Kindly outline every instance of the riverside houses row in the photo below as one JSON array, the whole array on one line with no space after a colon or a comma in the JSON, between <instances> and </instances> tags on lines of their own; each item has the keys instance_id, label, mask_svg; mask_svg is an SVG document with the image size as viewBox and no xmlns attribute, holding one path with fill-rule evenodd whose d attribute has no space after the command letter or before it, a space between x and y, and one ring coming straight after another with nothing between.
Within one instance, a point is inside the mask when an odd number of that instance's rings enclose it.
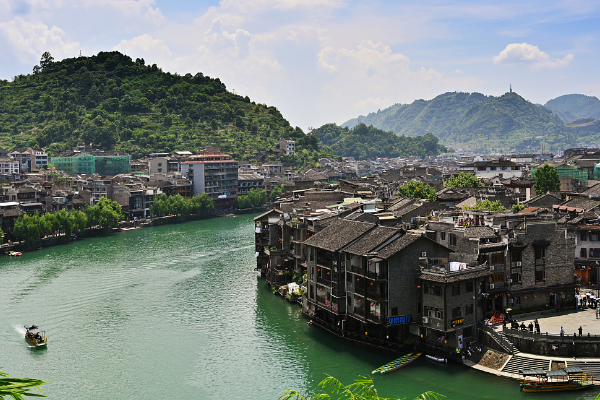
<instances>
[{"instance_id":1,"label":"riverside houses row","mask_svg":"<svg viewBox=\"0 0 600 400\"><path fill-rule=\"evenodd\" d=\"M278 203L276 208L255 218L257 268L271 286L279 287L304 273L306 292L302 299L304 313L317 325L341 337L391 349L416 341L431 351L447 352L479 339L478 325L498 312L526 310L553 306L558 303L564 306L574 305L577 280L573 270L577 228L559 223L552 214L491 213L487 211L456 211L401 198L389 199L385 202L374 199L344 198L342 193L325 190L306 190ZM407 210L422 210L423 217L404 218Z\"/></svg>"}]
</instances>

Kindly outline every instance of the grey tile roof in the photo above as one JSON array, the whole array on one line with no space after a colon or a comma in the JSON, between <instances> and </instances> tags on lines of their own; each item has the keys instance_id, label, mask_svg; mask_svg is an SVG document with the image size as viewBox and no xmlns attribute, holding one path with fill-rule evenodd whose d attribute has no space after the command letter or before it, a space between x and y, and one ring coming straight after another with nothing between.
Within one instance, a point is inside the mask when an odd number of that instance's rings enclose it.
<instances>
[{"instance_id":1,"label":"grey tile roof","mask_svg":"<svg viewBox=\"0 0 600 400\"><path fill-rule=\"evenodd\" d=\"M496 235L493 229L487 226L481 226L477 227L473 226L474 227L465 227L465 238L469 239L470 238L495 238Z\"/></svg>"},{"instance_id":2,"label":"grey tile roof","mask_svg":"<svg viewBox=\"0 0 600 400\"><path fill-rule=\"evenodd\" d=\"M330 251L338 251L352 242L376 226L375 224L354 221L342 219L338 219L313 236L307 239L304 243L307 245L313 246Z\"/></svg>"},{"instance_id":3,"label":"grey tile roof","mask_svg":"<svg viewBox=\"0 0 600 400\"><path fill-rule=\"evenodd\" d=\"M393 236L393 235L401 233L400 229L379 226L370 231L346 249L345 251L352 254L363 255L371 252Z\"/></svg>"},{"instance_id":4,"label":"grey tile roof","mask_svg":"<svg viewBox=\"0 0 600 400\"><path fill-rule=\"evenodd\" d=\"M436 282L443 283L449 283L482 277L490 275L491 271L487 268L482 269L478 268L474 271L463 270L457 272L445 273L447 274L439 273L433 273L424 271L417 277L423 280Z\"/></svg>"},{"instance_id":5,"label":"grey tile roof","mask_svg":"<svg viewBox=\"0 0 600 400\"><path fill-rule=\"evenodd\" d=\"M424 237L420 236L420 235L406 234L392 242L379 251L377 252L377 256L383 259L387 259L391 257L411 244Z\"/></svg>"}]
</instances>

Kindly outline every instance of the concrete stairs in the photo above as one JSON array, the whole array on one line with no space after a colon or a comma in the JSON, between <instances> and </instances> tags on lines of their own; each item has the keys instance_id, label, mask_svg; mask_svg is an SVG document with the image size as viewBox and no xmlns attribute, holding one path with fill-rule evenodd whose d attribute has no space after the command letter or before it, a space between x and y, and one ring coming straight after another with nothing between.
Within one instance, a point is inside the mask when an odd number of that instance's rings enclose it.
<instances>
[{"instance_id":1,"label":"concrete stairs","mask_svg":"<svg viewBox=\"0 0 600 400\"><path fill-rule=\"evenodd\" d=\"M519 374L519 370L534 369L539 369L548 370L550 366L550 362L548 359L534 358L524 356L520 355L514 355L502 369L501 372L513 374Z\"/></svg>"}]
</instances>

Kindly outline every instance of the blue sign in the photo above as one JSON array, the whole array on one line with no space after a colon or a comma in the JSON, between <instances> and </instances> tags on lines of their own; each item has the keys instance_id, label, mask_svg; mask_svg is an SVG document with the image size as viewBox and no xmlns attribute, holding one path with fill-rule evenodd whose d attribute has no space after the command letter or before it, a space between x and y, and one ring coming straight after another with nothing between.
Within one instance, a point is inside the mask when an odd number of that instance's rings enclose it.
<instances>
[{"instance_id":1,"label":"blue sign","mask_svg":"<svg viewBox=\"0 0 600 400\"><path fill-rule=\"evenodd\" d=\"M395 325L407 323L410 323L412 319L412 316L400 316L398 317L388 317L387 320L387 325Z\"/></svg>"}]
</instances>

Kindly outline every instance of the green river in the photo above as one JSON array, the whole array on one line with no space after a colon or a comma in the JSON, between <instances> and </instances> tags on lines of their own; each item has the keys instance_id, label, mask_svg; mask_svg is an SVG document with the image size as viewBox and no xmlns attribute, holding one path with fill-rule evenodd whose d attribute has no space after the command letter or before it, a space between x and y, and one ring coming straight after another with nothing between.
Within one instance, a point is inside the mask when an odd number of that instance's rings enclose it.
<instances>
[{"instance_id":1,"label":"green river","mask_svg":"<svg viewBox=\"0 0 600 400\"><path fill-rule=\"evenodd\" d=\"M314 392L319 381L328 373L347 383L390 361L390 357L342 343L307 323L300 307L272 294L254 270L253 214L178 224L125 232L25 253L21 258L0 257L0 368L11 376L38 378L49 382L41 388L52 399L277 399L287 389L298 389L305 393ZM374 378L381 395L411 399L427 389L446 395L446 399L515 399L537 397L521 393L516 382L490 376L456 364L444 365L422 359L405 369ZM34 323L46 330L49 341L48 349L29 348L24 340L24 325ZM546 399L592 399L598 390L583 393L545 394Z\"/></svg>"}]
</instances>

